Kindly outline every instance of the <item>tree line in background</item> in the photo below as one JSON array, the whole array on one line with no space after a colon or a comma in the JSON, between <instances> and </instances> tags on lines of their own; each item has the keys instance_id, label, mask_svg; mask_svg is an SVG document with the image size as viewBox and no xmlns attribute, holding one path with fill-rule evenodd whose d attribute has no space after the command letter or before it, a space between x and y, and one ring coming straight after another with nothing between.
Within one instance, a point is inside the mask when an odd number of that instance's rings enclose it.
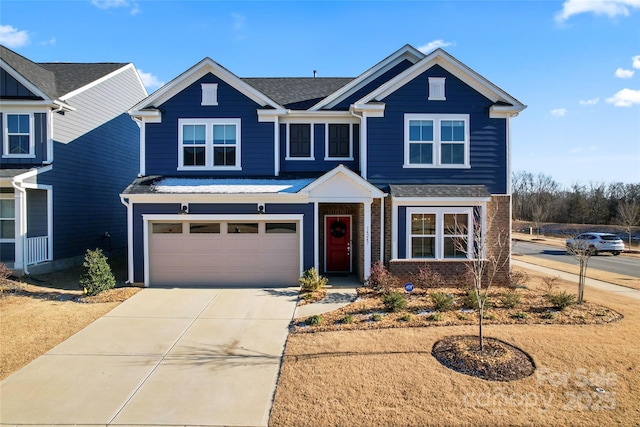
<instances>
[{"instance_id":1,"label":"tree line in background","mask_svg":"<svg viewBox=\"0 0 640 427\"><path fill-rule=\"evenodd\" d=\"M512 178L513 218L517 220L530 221L538 225L545 222L577 224L612 225L621 225L629 228L640 224L640 183L633 183L627 184L620 182L606 184L591 182L587 185L574 184L568 189L563 187L550 176L542 174L535 175L525 171L515 171Z\"/></svg>"}]
</instances>

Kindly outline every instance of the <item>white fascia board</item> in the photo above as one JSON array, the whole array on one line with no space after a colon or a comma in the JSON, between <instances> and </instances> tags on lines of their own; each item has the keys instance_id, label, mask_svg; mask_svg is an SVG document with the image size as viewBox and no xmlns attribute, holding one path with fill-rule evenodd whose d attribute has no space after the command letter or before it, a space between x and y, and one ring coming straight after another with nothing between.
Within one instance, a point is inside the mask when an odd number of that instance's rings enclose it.
<instances>
[{"instance_id":1,"label":"white fascia board","mask_svg":"<svg viewBox=\"0 0 640 427\"><path fill-rule=\"evenodd\" d=\"M283 107L269 98L264 94L243 81L237 76L207 56L202 60L159 89L136 105L131 110L133 111L140 110L152 105L158 107L168 100L182 91L202 77L209 73L213 74L255 102L262 106L269 106L275 109L283 109Z\"/></svg>"},{"instance_id":2,"label":"white fascia board","mask_svg":"<svg viewBox=\"0 0 640 427\"><path fill-rule=\"evenodd\" d=\"M287 115L281 117L281 123L318 123L322 124L331 123L359 123L360 119L354 116L348 111L319 111L315 112L303 111L288 111Z\"/></svg>"},{"instance_id":3,"label":"white fascia board","mask_svg":"<svg viewBox=\"0 0 640 427\"><path fill-rule=\"evenodd\" d=\"M257 112L258 118L258 122L274 122L278 121L281 116L287 114L287 110L281 108L276 109L258 109Z\"/></svg>"},{"instance_id":4,"label":"white fascia board","mask_svg":"<svg viewBox=\"0 0 640 427\"><path fill-rule=\"evenodd\" d=\"M369 69L353 80L309 109L311 111L316 111L323 108L330 108L336 105L352 93L360 89L401 62L406 59L415 64L425 56L422 52L407 44L400 49Z\"/></svg>"},{"instance_id":5,"label":"white fascia board","mask_svg":"<svg viewBox=\"0 0 640 427\"><path fill-rule=\"evenodd\" d=\"M89 83L60 97L61 100L65 101L85 91L90 89L107 80L108 80L117 75L128 70L132 70L137 76L137 72L135 68L132 63L128 63L114 71L110 73L105 75L100 78ZM138 77L139 82L141 85L146 95L146 89Z\"/></svg>"},{"instance_id":6,"label":"white fascia board","mask_svg":"<svg viewBox=\"0 0 640 427\"><path fill-rule=\"evenodd\" d=\"M160 110L129 110L128 112L131 117L135 119L141 119L143 123L160 123L162 120L162 115Z\"/></svg>"},{"instance_id":7,"label":"white fascia board","mask_svg":"<svg viewBox=\"0 0 640 427\"><path fill-rule=\"evenodd\" d=\"M295 203L300 204L308 203L309 199L308 195L303 193L284 194L266 193L240 194L210 194L188 193L155 193L153 194L120 194L120 197L128 199L132 203L240 203Z\"/></svg>"},{"instance_id":8,"label":"white fascia board","mask_svg":"<svg viewBox=\"0 0 640 427\"><path fill-rule=\"evenodd\" d=\"M425 197L394 197L393 201L396 206L428 206L432 205L451 206L463 206L483 204L491 201L491 197L470 197L466 198L446 197L429 198Z\"/></svg>"},{"instance_id":9,"label":"white fascia board","mask_svg":"<svg viewBox=\"0 0 640 427\"><path fill-rule=\"evenodd\" d=\"M32 112L45 112L50 109L57 110L72 111L76 111L76 109L65 103L57 100L32 101L24 100L2 100L2 107L7 107L19 109L28 109ZM42 111L35 111L35 109L39 109Z\"/></svg>"},{"instance_id":10,"label":"white fascia board","mask_svg":"<svg viewBox=\"0 0 640 427\"><path fill-rule=\"evenodd\" d=\"M354 172L341 164L336 167L311 183L299 191L302 193L308 194L316 188L339 174L351 180L371 194L371 198L378 198L385 197L386 194Z\"/></svg>"},{"instance_id":11,"label":"white fascia board","mask_svg":"<svg viewBox=\"0 0 640 427\"><path fill-rule=\"evenodd\" d=\"M435 65L439 65L490 100L494 103L500 101L513 105L514 107L523 106L520 102L482 76L471 69L447 53L443 50L439 48L432 52L417 63L377 89L359 100L357 104L370 102L375 100L380 101L429 69Z\"/></svg>"},{"instance_id":12,"label":"white fascia board","mask_svg":"<svg viewBox=\"0 0 640 427\"><path fill-rule=\"evenodd\" d=\"M13 177L13 181L17 183L21 183L24 180L30 178L39 174L47 172L53 169L53 165L49 165L38 168L31 169L24 173Z\"/></svg>"},{"instance_id":13,"label":"white fascia board","mask_svg":"<svg viewBox=\"0 0 640 427\"><path fill-rule=\"evenodd\" d=\"M501 118L514 117L518 115L522 111L528 107L526 105L518 106L502 106L492 105L489 110L490 111L489 116L491 118Z\"/></svg>"},{"instance_id":14,"label":"white fascia board","mask_svg":"<svg viewBox=\"0 0 640 427\"><path fill-rule=\"evenodd\" d=\"M0 67L4 69L8 73L15 79L24 86L30 91L36 95L46 100L50 99L46 94L28 80L21 74L15 70L4 61L0 57Z\"/></svg>"},{"instance_id":15,"label":"white fascia board","mask_svg":"<svg viewBox=\"0 0 640 427\"><path fill-rule=\"evenodd\" d=\"M354 104L350 107L351 111L359 113L366 113L367 117L384 117L385 107L386 109L386 104L382 103L370 104L360 104L356 103L358 104Z\"/></svg>"}]
</instances>

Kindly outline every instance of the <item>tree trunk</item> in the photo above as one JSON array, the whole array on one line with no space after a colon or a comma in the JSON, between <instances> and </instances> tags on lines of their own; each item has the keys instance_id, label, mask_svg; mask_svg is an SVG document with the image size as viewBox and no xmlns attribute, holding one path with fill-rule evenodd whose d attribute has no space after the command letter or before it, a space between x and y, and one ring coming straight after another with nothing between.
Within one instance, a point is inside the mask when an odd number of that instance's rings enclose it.
<instances>
[{"instance_id":1,"label":"tree trunk","mask_svg":"<svg viewBox=\"0 0 640 427\"><path fill-rule=\"evenodd\" d=\"M479 342L480 350L481 354L484 350L483 341L483 323L484 311L484 307L480 307L479 312L478 310L479 320Z\"/></svg>"}]
</instances>

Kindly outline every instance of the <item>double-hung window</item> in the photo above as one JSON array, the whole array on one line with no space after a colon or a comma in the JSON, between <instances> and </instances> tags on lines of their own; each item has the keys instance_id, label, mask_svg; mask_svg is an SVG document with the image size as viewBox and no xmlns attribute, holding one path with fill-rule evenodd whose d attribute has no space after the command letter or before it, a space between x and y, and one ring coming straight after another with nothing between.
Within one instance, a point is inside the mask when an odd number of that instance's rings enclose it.
<instances>
[{"instance_id":1,"label":"double-hung window","mask_svg":"<svg viewBox=\"0 0 640 427\"><path fill-rule=\"evenodd\" d=\"M178 135L179 142L178 157L178 170L208 170L212 169L229 170L241 170L240 153L240 133L241 123L240 119L180 119L178 124L179 128Z\"/></svg>"},{"instance_id":2,"label":"double-hung window","mask_svg":"<svg viewBox=\"0 0 640 427\"><path fill-rule=\"evenodd\" d=\"M407 208L407 259L434 259L469 258L471 254L469 244L472 240L472 222L473 208L414 208Z\"/></svg>"},{"instance_id":3,"label":"double-hung window","mask_svg":"<svg viewBox=\"0 0 640 427\"><path fill-rule=\"evenodd\" d=\"M314 145L313 140L313 124L291 123L287 125L288 138L287 153L287 159L300 160L314 160L313 149Z\"/></svg>"},{"instance_id":4,"label":"double-hung window","mask_svg":"<svg viewBox=\"0 0 640 427\"><path fill-rule=\"evenodd\" d=\"M404 167L430 167L453 168L466 168L470 166L469 151L470 138L469 133L469 116L463 114L459 115L437 114L405 114L404 119L405 150Z\"/></svg>"},{"instance_id":5,"label":"double-hung window","mask_svg":"<svg viewBox=\"0 0 640 427\"><path fill-rule=\"evenodd\" d=\"M13 192L8 193L0 193L0 242L12 242L15 237L15 201Z\"/></svg>"},{"instance_id":6,"label":"double-hung window","mask_svg":"<svg viewBox=\"0 0 640 427\"><path fill-rule=\"evenodd\" d=\"M8 113L4 115L4 156L9 157L34 157L34 150L33 123L33 114L14 114Z\"/></svg>"}]
</instances>

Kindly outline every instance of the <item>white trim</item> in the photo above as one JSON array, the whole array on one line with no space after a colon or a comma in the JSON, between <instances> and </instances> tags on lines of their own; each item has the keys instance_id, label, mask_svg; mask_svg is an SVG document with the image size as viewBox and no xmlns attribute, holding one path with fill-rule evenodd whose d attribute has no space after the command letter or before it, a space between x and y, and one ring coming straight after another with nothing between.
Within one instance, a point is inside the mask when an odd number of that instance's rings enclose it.
<instances>
[{"instance_id":1,"label":"white trim","mask_svg":"<svg viewBox=\"0 0 640 427\"><path fill-rule=\"evenodd\" d=\"M350 222L349 227L349 243L348 241L349 249L349 268L348 272L351 273L353 269L352 267L353 261L353 219L351 214L346 214L342 215L336 214L324 215L324 224L323 228L324 238L323 240L324 244L324 271L329 273L334 272L342 272L337 270L327 270L327 244L328 240L327 235L327 224L329 218L343 218L348 217Z\"/></svg>"},{"instance_id":2,"label":"white trim","mask_svg":"<svg viewBox=\"0 0 640 427\"><path fill-rule=\"evenodd\" d=\"M359 120L352 115L349 111L320 111L316 112L287 110L286 115L281 118L281 123L308 123L323 124L330 123L334 124L345 123L359 123Z\"/></svg>"},{"instance_id":3,"label":"white trim","mask_svg":"<svg viewBox=\"0 0 640 427\"><path fill-rule=\"evenodd\" d=\"M375 79L400 63L404 60L408 60L414 64L426 56L422 52L407 44L354 79L332 94L326 97L318 103L310 108L311 111L317 111L324 107L331 108Z\"/></svg>"},{"instance_id":4,"label":"white trim","mask_svg":"<svg viewBox=\"0 0 640 427\"><path fill-rule=\"evenodd\" d=\"M201 106L218 106L218 83L201 83Z\"/></svg>"},{"instance_id":5,"label":"white trim","mask_svg":"<svg viewBox=\"0 0 640 427\"><path fill-rule=\"evenodd\" d=\"M127 198L133 203L180 203L187 199L191 203L271 203L306 203L310 200L308 194L302 193L253 193L231 194L191 193L186 194L174 193L153 193L149 194L121 194L121 196Z\"/></svg>"},{"instance_id":6,"label":"white trim","mask_svg":"<svg viewBox=\"0 0 640 427\"><path fill-rule=\"evenodd\" d=\"M274 176L280 176L280 128L279 117L275 115L274 120Z\"/></svg>"},{"instance_id":7,"label":"white trim","mask_svg":"<svg viewBox=\"0 0 640 427\"><path fill-rule=\"evenodd\" d=\"M46 134L47 144L47 150L45 164L51 164L54 159L54 151L53 147L54 143L53 138L53 113L50 109L46 114L47 130Z\"/></svg>"},{"instance_id":8,"label":"white trim","mask_svg":"<svg viewBox=\"0 0 640 427\"><path fill-rule=\"evenodd\" d=\"M325 131L324 129L325 137L325 146L324 161L354 161L353 151L354 153L353 146L354 143L353 138L353 123L348 123L349 127L349 157L329 157L329 126L334 125L342 125L346 123L325 123Z\"/></svg>"},{"instance_id":9,"label":"white trim","mask_svg":"<svg viewBox=\"0 0 640 427\"><path fill-rule=\"evenodd\" d=\"M511 142L511 117L507 117L505 125L506 127L506 142L505 146L507 162L506 168L507 178L506 194L511 196L512 192L512 175Z\"/></svg>"},{"instance_id":10,"label":"white trim","mask_svg":"<svg viewBox=\"0 0 640 427\"><path fill-rule=\"evenodd\" d=\"M3 149L2 158L36 158L35 147L35 126L34 113L33 111L11 110L2 111L2 122L3 144ZM9 141L8 118L10 116L20 115L29 116L29 154L13 154L9 153ZM24 135L23 133L18 135Z\"/></svg>"},{"instance_id":11,"label":"white trim","mask_svg":"<svg viewBox=\"0 0 640 427\"><path fill-rule=\"evenodd\" d=\"M410 260L445 260L470 259L471 255L470 248L473 243L473 207L406 207L405 239L405 259ZM411 240L412 236L411 229L411 216L414 214L425 214L430 215L432 214L436 216L435 224L436 228L434 237L435 245L435 251L434 258L413 258L411 252ZM467 214L467 233L466 237L468 241L466 258L445 258L444 253L444 240L446 236L444 228L444 214Z\"/></svg>"},{"instance_id":12,"label":"white trim","mask_svg":"<svg viewBox=\"0 0 640 427\"><path fill-rule=\"evenodd\" d=\"M357 102L357 104L382 100L426 71L435 65L439 65L490 100L495 103L499 101L510 104L512 109L523 109L527 107L492 83L468 67L440 48L438 48L411 67L367 95Z\"/></svg>"},{"instance_id":13,"label":"white trim","mask_svg":"<svg viewBox=\"0 0 640 427\"><path fill-rule=\"evenodd\" d=\"M46 261L50 261L54 259L53 254L53 240L54 236L53 215L53 192L54 188L52 185L36 184L20 182L22 188L28 189L41 190L46 191L47 197L47 226L48 248L48 256ZM28 233L28 223L27 225L27 235ZM28 211L28 205L27 208Z\"/></svg>"},{"instance_id":14,"label":"white trim","mask_svg":"<svg viewBox=\"0 0 640 427\"><path fill-rule=\"evenodd\" d=\"M0 193L0 200L14 200L13 218L5 217L0 217L0 219L7 221L14 220L14 238L0 238L0 243L13 243L15 245L17 233L19 232L18 224L18 220L16 218L16 206L17 198L16 196L17 192L15 188L11 187L13 191L12 193ZM15 246L14 247L14 258L15 256Z\"/></svg>"},{"instance_id":15,"label":"white trim","mask_svg":"<svg viewBox=\"0 0 640 427\"><path fill-rule=\"evenodd\" d=\"M385 202L386 198L380 198L381 211L380 214L380 257L379 259L384 263L385 247Z\"/></svg>"},{"instance_id":16,"label":"white trim","mask_svg":"<svg viewBox=\"0 0 640 427\"><path fill-rule=\"evenodd\" d=\"M180 118L178 121L178 159L177 171L195 171L242 170L241 163L241 119L237 118ZM201 125L205 126L205 165L191 166L184 166L184 159L183 130L184 125ZM218 166L214 165L214 150L216 146L214 140L214 133L213 128L217 125L234 125L236 128L235 161L235 165L231 166Z\"/></svg>"},{"instance_id":17,"label":"white trim","mask_svg":"<svg viewBox=\"0 0 640 427\"><path fill-rule=\"evenodd\" d=\"M319 232L320 234L319 228L320 224L319 223L319 202L313 202L314 214L314 256L314 268L318 271L320 270L319 259Z\"/></svg>"},{"instance_id":18,"label":"white trim","mask_svg":"<svg viewBox=\"0 0 640 427\"><path fill-rule=\"evenodd\" d=\"M134 282L134 260L133 251L134 247L133 228L133 204L129 202L126 198L120 195L120 200L122 204L126 207L127 211L127 269L128 283L133 284Z\"/></svg>"},{"instance_id":19,"label":"white trim","mask_svg":"<svg viewBox=\"0 0 640 427\"><path fill-rule=\"evenodd\" d=\"M403 168L428 168L451 169L467 169L471 167L470 160L470 114L424 114L406 113L404 116L404 161ZM410 122L418 120L433 122L433 141L423 141L432 145L432 155L433 163L429 164L410 163L410 145L422 143L419 141L410 141ZM442 141L441 136L441 123L444 121L464 121L464 141ZM442 144L452 144L463 145L464 149L464 162L461 164L452 164L442 163Z\"/></svg>"},{"instance_id":20,"label":"white trim","mask_svg":"<svg viewBox=\"0 0 640 427\"><path fill-rule=\"evenodd\" d=\"M81 93L94 87L115 76L128 70L132 70L138 77L138 80L144 93L147 94L147 91L138 74L137 71L132 63L128 63L123 66L100 78L91 82L60 97L60 100L65 101Z\"/></svg>"},{"instance_id":21,"label":"white trim","mask_svg":"<svg viewBox=\"0 0 640 427\"><path fill-rule=\"evenodd\" d=\"M360 164L360 174L362 178L366 180L368 175L368 146L367 142L368 134L368 114L363 111L362 116L360 128L360 142L359 150Z\"/></svg>"},{"instance_id":22,"label":"white trim","mask_svg":"<svg viewBox=\"0 0 640 427\"><path fill-rule=\"evenodd\" d=\"M454 197L396 197L393 198L398 204L400 206L405 206L409 205L418 206L433 206L437 204L449 206L460 206L477 205L491 201L491 197L466 197L462 198Z\"/></svg>"},{"instance_id":23,"label":"white trim","mask_svg":"<svg viewBox=\"0 0 640 427\"><path fill-rule=\"evenodd\" d=\"M283 110L283 107L240 79L240 78L210 58L206 57L171 81L137 104L130 110L130 114L135 116L146 107L151 106L158 107L204 76L210 73L217 77L261 106L268 106L278 110Z\"/></svg>"},{"instance_id":24,"label":"white trim","mask_svg":"<svg viewBox=\"0 0 640 427\"><path fill-rule=\"evenodd\" d=\"M334 177L339 174L341 174L363 188L366 192L370 193L367 197L353 198L348 195L341 197L332 198L331 200L325 199L310 198L310 201L328 202L333 201L344 203L350 200L354 203L368 201L373 198L377 198L384 197L386 194L360 176L341 164L330 171L326 173L305 187L299 193L309 195L313 190Z\"/></svg>"},{"instance_id":25,"label":"white trim","mask_svg":"<svg viewBox=\"0 0 640 427\"><path fill-rule=\"evenodd\" d=\"M391 200L391 260L394 260L398 258L398 215L399 205L393 197Z\"/></svg>"},{"instance_id":26,"label":"white trim","mask_svg":"<svg viewBox=\"0 0 640 427\"><path fill-rule=\"evenodd\" d=\"M315 161L315 140L314 136L315 130L315 123L304 123L290 122L286 122L286 134L285 141L286 155L285 160L289 161ZM301 125L309 125L310 133L310 157L291 157L290 152L290 124Z\"/></svg>"},{"instance_id":27,"label":"white trim","mask_svg":"<svg viewBox=\"0 0 640 427\"><path fill-rule=\"evenodd\" d=\"M183 223L187 222L202 221L256 221L260 222L277 221L291 221L299 223L299 262L300 276L304 268L304 214L234 214L230 215L212 214L190 214L186 215L180 214L142 214L143 224L143 249L144 275L143 282L145 287L149 287L150 273L149 233L149 229L151 222L158 221L174 221Z\"/></svg>"},{"instance_id":28,"label":"white trim","mask_svg":"<svg viewBox=\"0 0 640 427\"><path fill-rule=\"evenodd\" d=\"M146 122L143 118L141 121L134 118L133 120L137 123L140 129L139 138L139 176L145 176L146 172Z\"/></svg>"},{"instance_id":29,"label":"white trim","mask_svg":"<svg viewBox=\"0 0 640 427\"><path fill-rule=\"evenodd\" d=\"M370 275L371 259L371 245L372 241L371 230L371 225L372 201L364 203L364 231L363 242L364 252L363 256L364 268L363 277L367 279Z\"/></svg>"}]
</instances>

